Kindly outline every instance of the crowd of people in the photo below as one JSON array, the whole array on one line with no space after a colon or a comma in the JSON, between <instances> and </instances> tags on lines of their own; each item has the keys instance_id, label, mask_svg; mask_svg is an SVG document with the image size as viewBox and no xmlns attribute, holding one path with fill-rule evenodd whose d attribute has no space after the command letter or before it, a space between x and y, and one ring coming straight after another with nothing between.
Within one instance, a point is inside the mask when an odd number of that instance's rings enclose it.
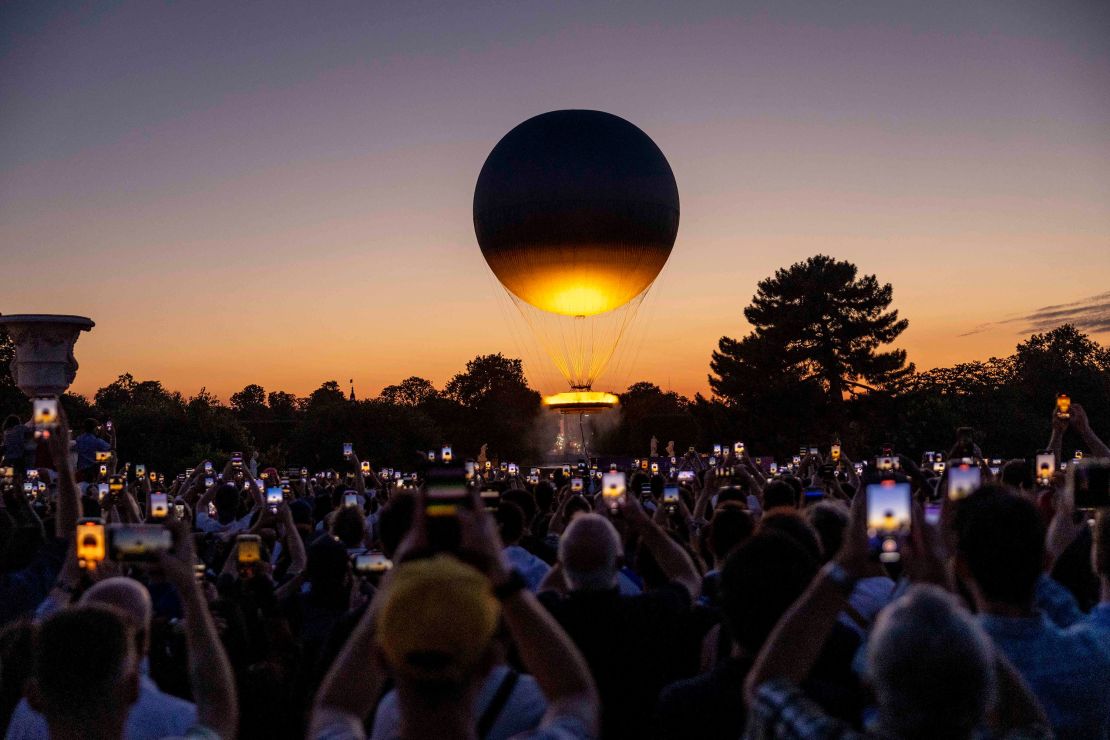
<instances>
[{"instance_id":1,"label":"crowd of people","mask_svg":"<svg viewBox=\"0 0 1110 740\"><path fill-rule=\"evenodd\" d=\"M240 453L181 472L147 470L141 461L119 461L110 421L87 420L76 437L61 413L48 427L14 418L5 423L0 529L0 722L8 738L532 738L838 738L1110 738L1110 516L1100 505L1110 453L1077 403L1052 410L1048 448L1025 459L990 461L962 429L950 451L914 459L889 449L857 462L838 444L804 448L790 462L751 457L757 439L684 454L534 467L478 457L455 466L449 448L375 466L359 460L357 439L344 450L345 470L275 469ZM1063 460L1062 437L1070 428L1084 441L1085 461Z\"/></svg>"}]
</instances>

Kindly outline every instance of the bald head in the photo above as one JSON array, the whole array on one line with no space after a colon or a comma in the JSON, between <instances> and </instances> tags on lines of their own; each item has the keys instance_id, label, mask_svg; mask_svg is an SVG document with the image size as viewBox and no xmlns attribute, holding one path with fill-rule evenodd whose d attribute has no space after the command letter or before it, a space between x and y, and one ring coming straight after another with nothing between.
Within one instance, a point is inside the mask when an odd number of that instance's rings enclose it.
<instances>
[{"instance_id":1,"label":"bald head","mask_svg":"<svg viewBox=\"0 0 1110 740\"><path fill-rule=\"evenodd\" d=\"M599 514L587 513L575 517L567 528L559 544L559 558L571 590L607 590L615 587L617 582L618 562L621 551L621 542L619 534L609 520Z\"/></svg>"},{"instance_id":2,"label":"bald head","mask_svg":"<svg viewBox=\"0 0 1110 740\"><path fill-rule=\"evenodd\" d=\"M126 619L132 629L142 635L148 635L152 616L152 602L148 591L143 585L132 579L124 577L112 577L94 584L80 599L81 605L107 605L119 611Z\"/></svg>"}]
</instances>

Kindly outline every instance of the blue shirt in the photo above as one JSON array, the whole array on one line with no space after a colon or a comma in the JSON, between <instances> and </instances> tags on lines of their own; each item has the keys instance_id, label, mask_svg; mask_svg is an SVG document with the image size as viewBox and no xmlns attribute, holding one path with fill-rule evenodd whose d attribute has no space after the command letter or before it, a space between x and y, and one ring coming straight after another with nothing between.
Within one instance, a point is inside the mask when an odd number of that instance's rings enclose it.
<instances>
[{"instance_id":1,"label":"blue shirt","mask_svg":"<svg viewBox=\"0 0 1110 740\"><path fill-rule=\"evenodd\" d=\"M77 454L77 462L76 466L78 470L84 470L97 465L95 457L95 452L105 452L111 450L111 444L107 441L91 433L84 433L76 438L75 443L75 447Z\"/></svg>"},{"instance_id":2,"label":"blue shirt","mask_svg":"<svg viewBox=\"0 0 1110 740\"><path fill-rule=\"evenodd\" d=\"M1045 613L1038 611L1036 616L1024 618L979 615L980 623L996 645L1020 673L1042 705L1058 738L1107 738L1110 734L1110 629L1104 626L1109 620L1099 622L1091 619L1066 627L1057 626Z\"/></svg>"},{"instance_id":3,"label":"blue shirt","mask_svg":"<svg viewBox=\"0 0 1110 740\"><path fill-rule=\"evenodd\" d=\"M515 545L506 546L504 551L511 566L520 573L527 585L529 590L535 593L543 579L551 569L546 562L519 546Z\"/></svg>"}]
</instances>

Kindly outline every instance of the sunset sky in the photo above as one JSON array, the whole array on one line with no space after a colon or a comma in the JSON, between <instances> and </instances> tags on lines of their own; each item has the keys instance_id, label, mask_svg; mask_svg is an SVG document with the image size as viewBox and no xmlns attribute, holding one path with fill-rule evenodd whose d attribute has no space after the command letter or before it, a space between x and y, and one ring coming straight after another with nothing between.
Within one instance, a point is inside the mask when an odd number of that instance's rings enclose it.
<instances>
[{"instance_id":1,"label":"sunset sky","mask_svg":"<svg viewBox=\"0 0 1110 740\"><path fill-rule=\"evenodd\" d=\"M562 390L480 256L470 218L474 183L489 151L517 122L560 108L595 108L627 118L654 139L671 163L683 208L677 243L616 365L599 385L618 390L641 378L684 393L706 390L709 357L719 338L748 332L742 313L761 278L818 252L850 260L894 286L894 305L911 324L898 343L921 368L1006 354L1029 332L1069 318L1103 342L1110 339L1110 2L847 2L569 2L5 3L0 11L0 249L5 278L0 313L81 313L98 323L75 347L81 368L73 390L89 394L125 371L192 395L202 386L224 398L248 383L305 394L327 379L354 380L361 397L414 373L441 384L477 353L499 352L525 358L530 379L544 391Z\"/></svg>"}]
</instances>

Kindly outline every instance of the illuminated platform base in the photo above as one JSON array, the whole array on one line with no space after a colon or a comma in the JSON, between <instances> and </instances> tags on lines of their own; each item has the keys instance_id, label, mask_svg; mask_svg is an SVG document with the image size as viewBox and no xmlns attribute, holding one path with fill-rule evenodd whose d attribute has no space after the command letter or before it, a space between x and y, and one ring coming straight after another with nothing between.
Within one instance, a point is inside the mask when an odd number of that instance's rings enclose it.
<instances>
[{"instance_id":1,"label":"illuminated platform base","mask_svg":"<svg viewBox=\"0 0 1110 740\"><path fill-rule=\"evenodd\" d=\"M543 402L546 407L564 414L571 414L582 415L595 413L616 407L620 401L616 395L604 392L584 391L573 391L560 393L544 397Z\"/></svg>"}]
</instances>

